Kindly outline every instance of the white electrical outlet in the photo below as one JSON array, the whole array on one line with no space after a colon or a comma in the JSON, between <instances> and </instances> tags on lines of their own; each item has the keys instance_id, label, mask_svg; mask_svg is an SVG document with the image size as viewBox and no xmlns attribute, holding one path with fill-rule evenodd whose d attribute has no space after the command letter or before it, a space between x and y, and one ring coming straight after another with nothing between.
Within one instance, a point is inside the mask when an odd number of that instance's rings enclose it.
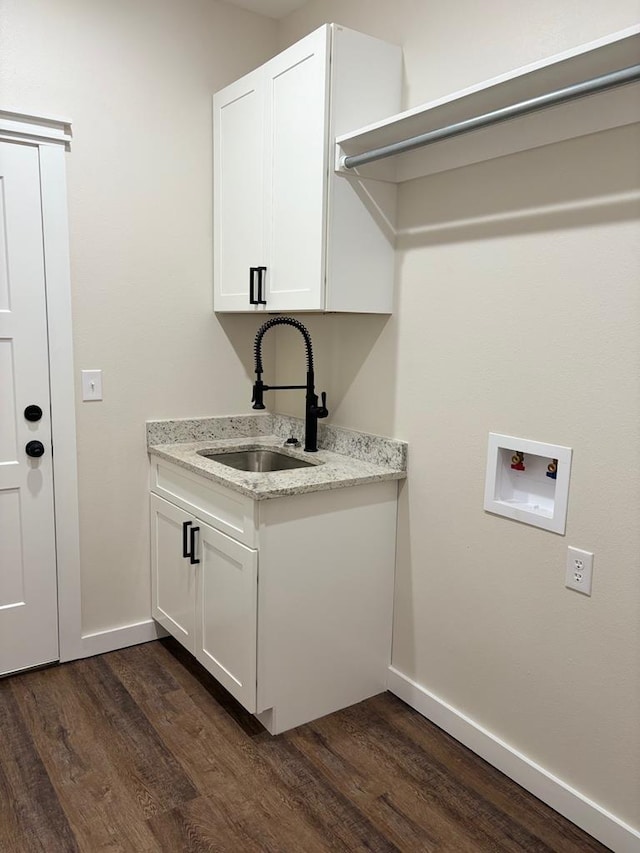
<instances>
[{"instance_id":1,"label":"white electrical outlet","mask_svg":"<svg viewBox=\"0 0 640 853\"><path fill-rule=\"evenodd\" d=\"M591 596L593 564L593 553L571 547L569 547L567 555L565 587L572 589L589 596Z\"/></svg>"}]
</instances>

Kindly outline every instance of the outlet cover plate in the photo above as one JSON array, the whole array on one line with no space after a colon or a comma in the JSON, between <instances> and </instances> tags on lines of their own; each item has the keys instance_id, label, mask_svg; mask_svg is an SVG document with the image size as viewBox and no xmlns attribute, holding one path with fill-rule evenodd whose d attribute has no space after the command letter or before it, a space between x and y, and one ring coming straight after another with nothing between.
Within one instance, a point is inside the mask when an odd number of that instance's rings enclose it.
<instances>
[{"instance_id":1,"label":"outlet cover plate","mask_svg":"<svg viewBox=\"0 0 640 853\"><path fill-rule=\"evenodd\" d=\"M565 586L570 589L575 590L587 596L591 596L593 565L593 560L594 554L577 548L568 547L566 569Z\"/></svg>"}]
</instances>

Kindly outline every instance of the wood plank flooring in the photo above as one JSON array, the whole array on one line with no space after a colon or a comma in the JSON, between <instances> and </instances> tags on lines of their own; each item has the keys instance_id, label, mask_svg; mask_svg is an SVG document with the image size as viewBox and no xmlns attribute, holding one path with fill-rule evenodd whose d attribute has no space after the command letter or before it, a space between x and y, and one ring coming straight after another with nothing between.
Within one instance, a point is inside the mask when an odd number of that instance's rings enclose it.
<instances>
[{"instance_id":1,"label":"wood plank flooring","mask_svg":"<svg viewBox=\"0 0 640 853\"><path fill-rule=\"evenodd\" d=\"M0 682L0 852L5 853L101 853L197 853L322 853L328 851L479 853L486 851L593 853L606 849L388 693L273 738L176 643L168 639L73 663L14 676Z\"/></svg>"}]
</instances>

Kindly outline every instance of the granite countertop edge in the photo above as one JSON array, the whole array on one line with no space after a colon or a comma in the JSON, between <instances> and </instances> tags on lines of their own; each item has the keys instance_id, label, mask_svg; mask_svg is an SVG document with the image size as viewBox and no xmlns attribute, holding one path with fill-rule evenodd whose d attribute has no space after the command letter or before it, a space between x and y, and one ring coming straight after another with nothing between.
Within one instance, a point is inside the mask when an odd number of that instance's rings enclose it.
<instances>
[{"instance_id":1,"label":"granite countertop edge","mask_svg":"<svg viewBox=\"0 0 640 853\"><path fill-rule=\"evenodd\" d=\"M387 481L404 479L406 475L406 444L400 449L399 466L390 466L377 464L322 448L312 455L300 449L284 448L281 434L267 434L261 430L250 429L251 435L241 435L234 429L234 437L210 438L198 436L198 440L181 440L188 437L181 431L177 441L165 441L172 436L170 430L164 430L161 443L148 443L148 453L255 500L262 500ZM314 462L314 466L282 471L258 473L241 471L199 455L198 451L243 449L249 446L261 446L275 448L291 456ZM148 422L147 434L150 440L156 437ZM365 434L360 434L369 441L376 438ZM273 422L265 422L264 427L272 426ZM381 438L382 443L394 440Z\"/></svg>"}]
</instances>

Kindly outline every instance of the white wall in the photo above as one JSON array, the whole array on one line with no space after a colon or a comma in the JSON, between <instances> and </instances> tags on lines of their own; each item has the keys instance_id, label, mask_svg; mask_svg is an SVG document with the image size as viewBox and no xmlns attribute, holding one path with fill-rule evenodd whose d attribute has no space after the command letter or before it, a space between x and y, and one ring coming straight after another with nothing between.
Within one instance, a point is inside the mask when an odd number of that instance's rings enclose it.
<instances>
[{"instance_id":1,"label":"white wall","mask_svg":"<svg viewBox=\"0 0 640 853\"><path fill-rule=\"evenodd\" d=\"M637 206L613 198L639 189L636 128L629 127L408 183L400 193L400 227L420 234L399 239L397 309L392 317L307 317L315 343L318 385L328 390L332 422L410 441L410 477L401 495L394 665L630 824L640 828L640 490L638 437L640 356ZM630 25L638 18L638 0L492 0L491 4L366 0L316 0L279 24L210 0L3 0L0 39L0 99L3 109L70 116L75 136L68 159L76 369L103 368L105 401L78 404L83 618L85 633L138 621L150 613L144 419L247 411L254 318L214 318L210 312L211 256L210 94L275 52L330 19L404 45L407 107ZM571 445L575 451L567 533L565 538L488 515L481 510L487 432L491 430ZM596 552L594 595L589 600L563 589L563 565L568 543ZM280 380L301 361L298 338L278 331ZM280 410L301 413L299 394L281 395Z\"/></svg>"},{"instance_id":2,"label":"white wall","mask_svg":"<svg viewBox=\"0 0 640 853\"><path fill-rule=\"evenodd\" d=\"M301 317L312 331L319 388L327 389L332 422L409 440L409 482L402 488L393 663L401 671L632 826L640 829L640 340L639 128L637 124L403 184L400 195L397 310L390 319L363 317ZM495 0L488 4L459 0L454 3L369 0L315 0L280 25L281 48L329 19L404 45L407 108L630 25L638 20L637 0L608 2ZM482 506L487 437L489 430L572 446L574 454L567 532L563 537L484 513ZM563 588L567 545L595 551L594 596L587 598ZM280 334L277 355L278 381L288 382L301 361L298 341ZM281 393L278 409L300 414L301 400Z\"/></svg>"},{"instance_id":3,"label":"white wall","mask_svg":"<svg viewBox=\"0 0 640 853\"><path fill-rule=\"evenodd\" d=\"M144 428L145 419L234 413L249 410L251 344L257 323L249 317L217 321L211 310L211 93L274 54L277 25L270 20L211 0L3 0L0 33L0 103L5 110L70 117L74 136L68 163L75 363L78 380L80 368L104 369L104 402L81 403L78 383L77 396L83 632L88 633L149 619L148 480Z\"/></svg>"}]
</instances>

